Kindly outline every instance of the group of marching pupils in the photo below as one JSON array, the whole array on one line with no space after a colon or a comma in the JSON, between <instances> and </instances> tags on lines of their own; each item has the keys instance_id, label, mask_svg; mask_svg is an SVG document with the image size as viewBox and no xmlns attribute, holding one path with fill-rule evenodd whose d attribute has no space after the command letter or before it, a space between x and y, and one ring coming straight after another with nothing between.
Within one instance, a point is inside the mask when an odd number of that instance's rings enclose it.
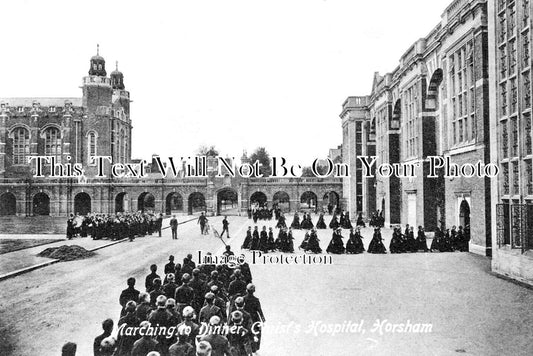
<instances>
[{"instance_id":1,"label":"group of marching pupils","mask_svg":"<svg viewBox=\"0 0 533 356\"><path fill-rule=\"evenodd\" d=\"M313 224L311 214L304 211L301 220L299 212L295 213L291 224L287 227L285 215L278 209L261 208L248 215L256 223L258 219L271 220L270 214L275 213L277 221L275 228L279 229L276 239L272 227L268 228L264 225L260 232L258 226L248 228L244 242L241 248L265 253L277 251L288 253L294 253L294 243L293 230L307 230L304 239L298 248L304 252L323 253L318 236L317 230L329 228L333 230L333 234L326 250L327 253L338 254L359 254L365 252L361 228L366 226L362 214L358 216L355 229L351 224L349 212L335 210L328 226L324 220L324 214L320 213L316 226ZM390 253L429 252L452 252L456 251L467 252L470 239L470 226L448 229L436 229L435 234L429 249L423 226L419 226L416 237L414 227L407 225L403 234L400 225L394 228L389 247ZM384 226L383 215L380 211L373 213L369 225L375 229L367 252L374 254L387 254L387 249L384 244L380 228ZM350 229L349 239L344 243L341 229Z\"/></svg>"},{"instance_id":2,"label":"group of marching pupils","mask_svg":"<svg viewBox=\"0 0 533 356\"><path fill-rule=\"evenodd\" d=\"M139 211L135 213L127 213L125 212L113 214L98 214L90 213L84 216L71 214L67 222L67 227L66 231L67 239L71 239L75 237L90 237L95 240L102 239L110 239L115 240L124 237L128 237L131 241L137 236L141 237L146 235L150 235L157 233L161 236L163 218L163 214L158 214Z\"/></svg>"}]
</instances>

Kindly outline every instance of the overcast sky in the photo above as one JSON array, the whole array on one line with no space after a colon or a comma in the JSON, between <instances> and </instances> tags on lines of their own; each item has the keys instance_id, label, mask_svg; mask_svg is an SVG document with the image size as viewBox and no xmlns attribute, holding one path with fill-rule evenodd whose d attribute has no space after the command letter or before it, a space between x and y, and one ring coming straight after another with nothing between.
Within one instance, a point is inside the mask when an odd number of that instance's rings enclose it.
<instances>
[{"instance_id":1,"label":"overcast sky","mask_svg":"<svg viewBox=\"0 0 533 356\"><path fill-rule=\"evenodd\" d=\"M272 155L283 156L295 163L308 164L315 158L323 157L342 141L340 111L346 96L370 94L373 72L387 73L397 66L400 57L415 40L426 35L438 22L442 13L452 0L389 0L375 1L309 0L293 1L289 0L137 1L19 1L3 1L0 5L1 63L0 97L44 97L81 96L81 78L87 74L90 57L96 53L96 44L100 43L100 54L105 58L108 75L114 69L116 59L125 77L126 89L132 93L133 155L137 158L149 158L153 153L176 156L192 154L202 144L215 145L223 155L240 157L244 148L250 153L258 146L265 146Z\"/></svg>"}]
</instances>

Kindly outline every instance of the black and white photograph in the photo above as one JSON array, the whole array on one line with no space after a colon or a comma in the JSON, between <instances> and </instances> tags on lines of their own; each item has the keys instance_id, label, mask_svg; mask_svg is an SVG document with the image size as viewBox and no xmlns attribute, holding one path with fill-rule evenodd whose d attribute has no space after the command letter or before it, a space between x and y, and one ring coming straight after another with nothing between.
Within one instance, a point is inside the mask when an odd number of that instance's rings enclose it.
<instances>
[{"instance_id":1,"label":"black and white photograph","mask_svg":"<svg viewBox=\"0 0 533 356\"><path fill-rule=\"evenodd\" d=\"M202 0L198 1L10 0L0 2L0 356L192 356L533 355L533 124L532 96L533 6L529 0Z\"/></svg>"}]
</instances>

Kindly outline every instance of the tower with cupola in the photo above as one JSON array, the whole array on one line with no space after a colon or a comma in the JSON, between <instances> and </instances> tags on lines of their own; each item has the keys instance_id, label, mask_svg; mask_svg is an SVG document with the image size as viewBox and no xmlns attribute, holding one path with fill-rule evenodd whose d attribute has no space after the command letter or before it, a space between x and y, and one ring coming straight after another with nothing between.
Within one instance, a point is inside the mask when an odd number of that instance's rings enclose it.
<instances>
[{"instance_id":1,"label":"tower with cupola","mask_svg":"<svg viewBox=\"0 0 533 356\"><path fill-rule=\"evenodd\" d=\"M107 77L104 58L100 54L97 46L97 54L90 59L90 67L87 76L83 78L82 92L83 90L82 104L85 110L79 135L83 143L80 156L84 166L88 168L89 174L93 173L91 158L93 156L112 156L111 146L112 146L111 124L112 110L112 100L113 90L110 78Z\"/></svg>"},{"instance_id":2,"label":"tower with cupola","mask_svg":"<svg viewBox=\"0 0 533 356\"><path fill-rule=\"evenodd\" d=\"M131 131L130 108L130 93L125 89L123 73L118 70L118 62L116 62L116 68L110 75L111 83L113 91L112 98L112 134L113 136L112 145L113 161L122 163L131 161Z\"/></svg>"}]
</instances>

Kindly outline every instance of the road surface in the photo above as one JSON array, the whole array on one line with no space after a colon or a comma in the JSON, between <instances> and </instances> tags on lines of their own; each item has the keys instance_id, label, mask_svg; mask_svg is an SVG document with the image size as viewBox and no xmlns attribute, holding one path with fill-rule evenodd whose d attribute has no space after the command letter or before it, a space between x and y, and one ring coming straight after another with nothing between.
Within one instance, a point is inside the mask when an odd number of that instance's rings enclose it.
<instances>
[{"instance_id":1,"label":"road surface","mask_svg":"<svg viewBox=\"0 0 533 356\"><path fill-rule=\"evenodd\" d=\"M473 355L533 355L533 291L493 276L489 272L490 260L465 253L418 253L402 255L379 255L331 256L332 265L277 265L272 263L251 265L258 296L261 300L267 320L260 355L450 355L459 353ZM224 245L213 236L201 236L195 221L179 227L178 241L171 241L169 230L165 230L162 238L148 237L99 250L97 256L90 259L56 264L0 283L0 355L58 355L63 344L69 340L78 344L78 355L92 355L92 339L101 333L101 322L108 317L116 321L120 311L118 299L128 277L136 276L138 290L144 290L144 279L152 263L156 263L161 271L170 254L175 255L178 263L188 252L196 256L198 250L222 253ZM229 217L232 249L238 252L247 227L253 223L242 217ZM318 233L324 251L331 236L331 229ZM303 231L296 231L295 246L303 240ZM211 218L213 225L221 231L221 218ZM369 243L372 229L364 229L365 243ZM257 225L274 226L274 221ZM383 236L390 239L390 231L386 231Z\"/></svg>"}]
</instances>

